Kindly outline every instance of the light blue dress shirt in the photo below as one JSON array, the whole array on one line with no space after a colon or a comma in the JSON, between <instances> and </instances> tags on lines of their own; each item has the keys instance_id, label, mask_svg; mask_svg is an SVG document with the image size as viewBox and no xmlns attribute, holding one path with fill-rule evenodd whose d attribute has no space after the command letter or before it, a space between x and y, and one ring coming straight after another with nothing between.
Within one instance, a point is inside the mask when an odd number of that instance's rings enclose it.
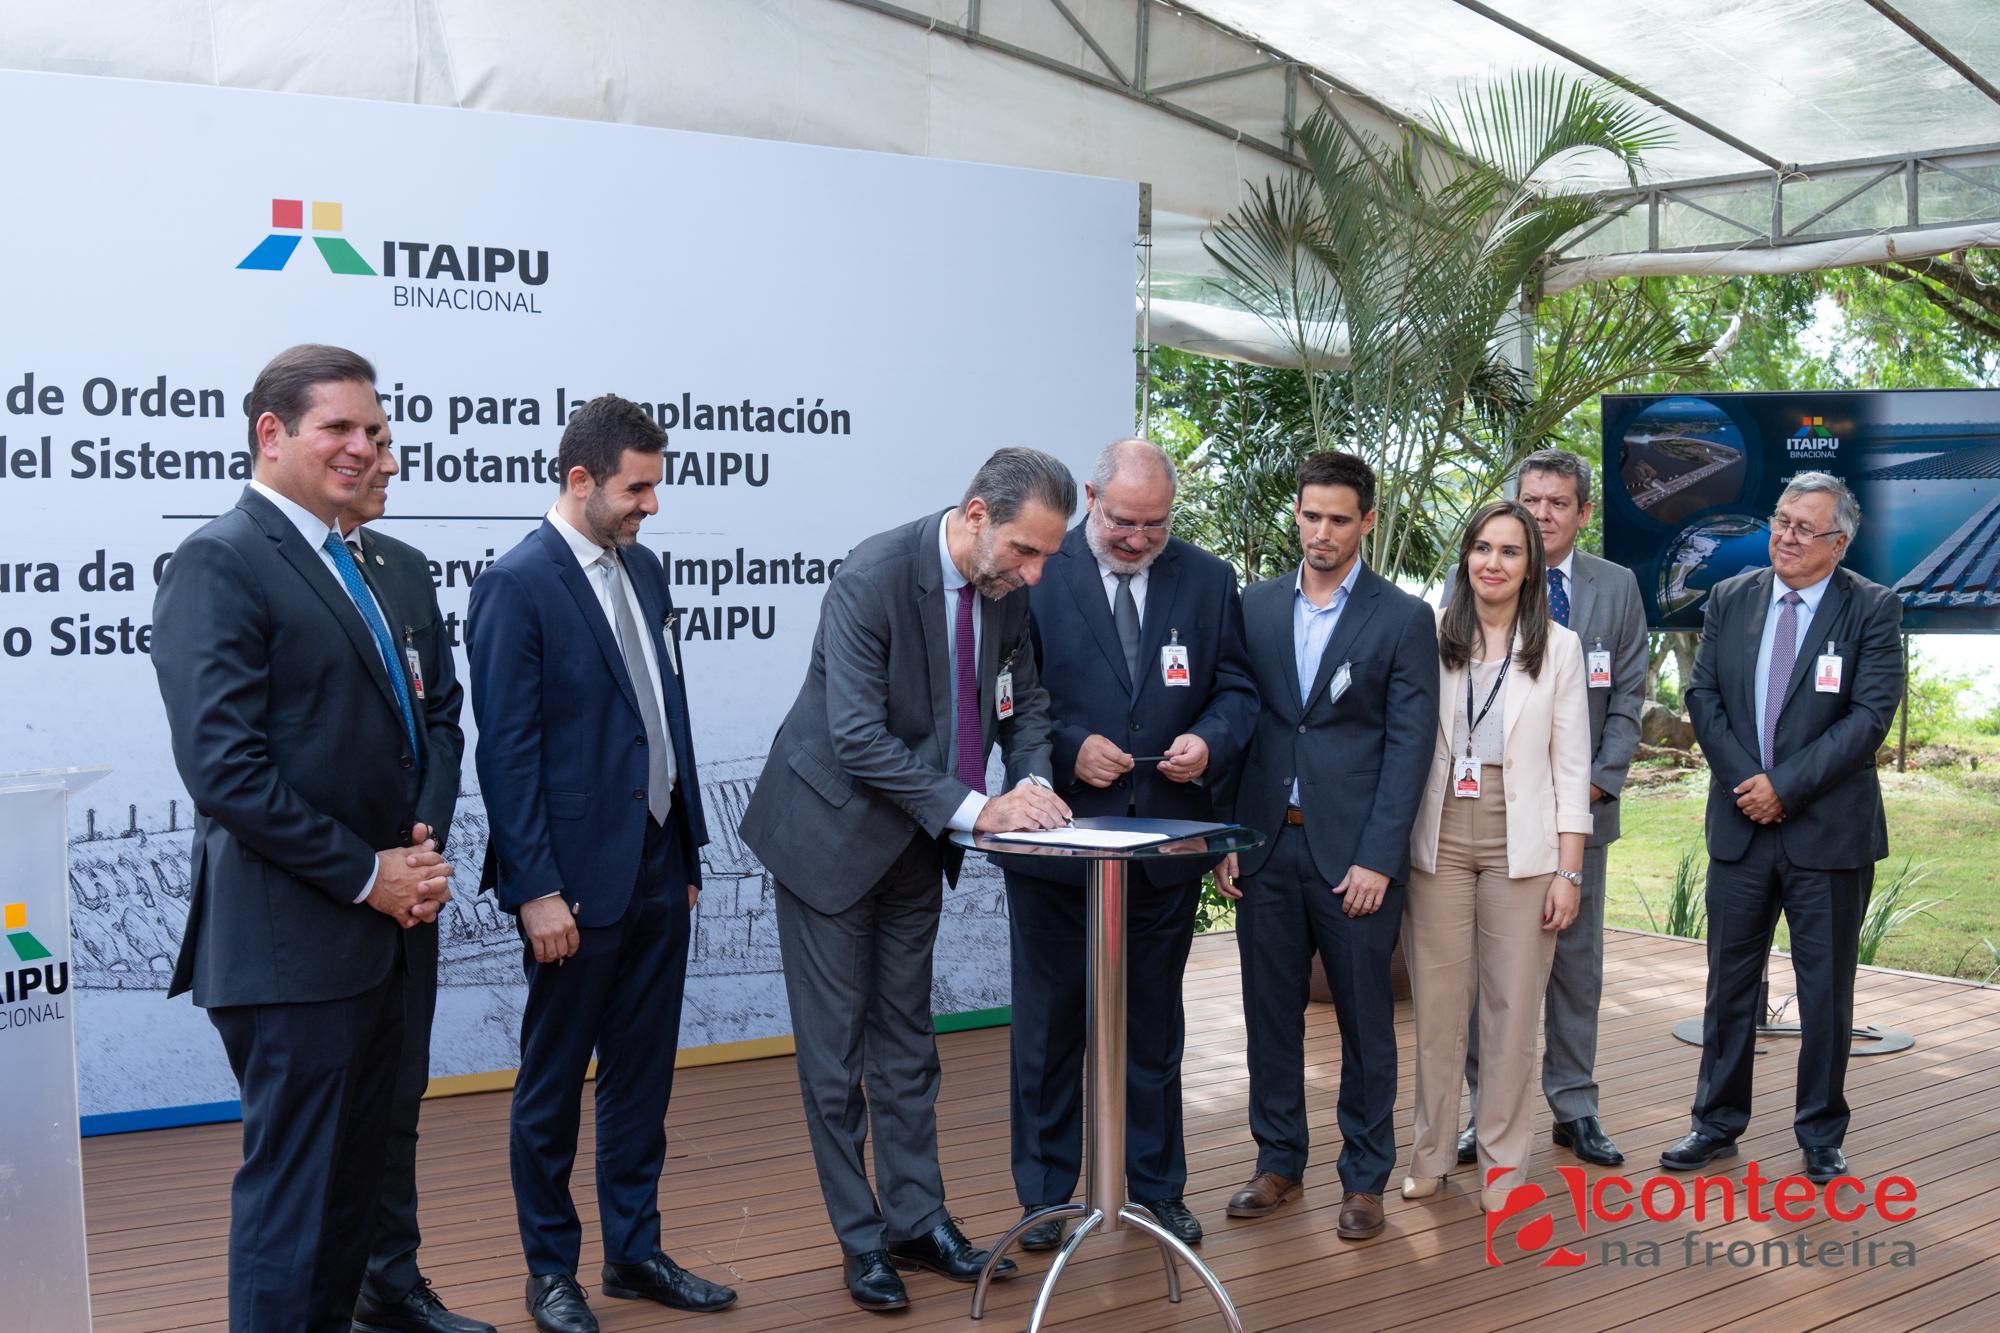
<instances>
[{"instance_id":1,"label":"light blue dress shirt","mask_svg":"<svg viewBox=\"0 0 2000 1333\"><path fill-rule=\"evenodd\" d=\"M1765 734L1769 668L1786 584L1774 574L1771 595L1761 636L1754 677L1756 716L1760 741ZM1830 574L1808 587L1796 589L1803 602L1795 611L1797 617L1795 651L1799 655L1810 653L1816 656L1825 650L1824 643L1812 643L1806 637L1831 578Z\"/></svg>"},{"instance_id":2,"label":"light blue dress shirt","mask_svg":"<svg viewBox=\"0 0 2000 1333\"><path fill-rule=\"evenodd\" d=\"M1295 596L1293 606L1293 629L1295 660L1300 687L1301 706L1309 698L1324 654L1363 566L1363 562L1358 556L1326 607L1317 606L1303 591L1303 563L1295 579ZM1296 774L1291 785L1290 802L1295 807L1301 802Z\"/></svg>"},{"instance_id":3,"label":"light blue dress shirt","mask_svg":"<svg viewBox=\"0 0 2000 1333\"><path fill-rule=\"evenodd\" d=\"M957 696L956 623L958 604L958 590L970 581L958 570L950 555L947 538L949 511L940 522L938 533L938 549L941 565L945 612L945 631L953 705L951 713L953 731L942 738L943 750L948 762L955 753L956 701ZM958 831L972 831L989 797L977 792L970 791L948 822L947 827ZM983 633L983 596L976 592L973 601L973 630L975 657L977 662Z\"/></svg>"}]
</instances>

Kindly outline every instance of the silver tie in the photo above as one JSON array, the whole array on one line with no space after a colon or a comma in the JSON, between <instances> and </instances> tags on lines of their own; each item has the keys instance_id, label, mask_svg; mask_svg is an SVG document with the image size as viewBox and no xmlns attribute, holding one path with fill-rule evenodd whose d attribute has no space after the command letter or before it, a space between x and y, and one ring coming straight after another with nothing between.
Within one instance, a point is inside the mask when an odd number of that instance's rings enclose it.
<instances>
[{"instance_id":1,"label":"silver tie","mask_svg":"<svg viewBox=\"0 0 2000 1333\"><path fill-rule=\"evenodd\" d=\"M621 559L615 551L607 551L603 557L614 611L614 632L639 705L648 752L648 808L654 820L664 826L670 813L676 768L672 744L661 717L659 699L648 671L639 629L632 613Z\"/></svg>"},{"instance_id":2,"label":"silver tie","mask_svg":"<svg viewBox=\"0 0 2000 1333\"><path fill-rule=\"evenodd\" d=\"M1136 692L1139 681L1140 618L1131 586L1132 574L1119 573L1114 575L1117 585L1114 597L1114 622L1128 670L1128 676Z\"/></svg>"}]
</instances>

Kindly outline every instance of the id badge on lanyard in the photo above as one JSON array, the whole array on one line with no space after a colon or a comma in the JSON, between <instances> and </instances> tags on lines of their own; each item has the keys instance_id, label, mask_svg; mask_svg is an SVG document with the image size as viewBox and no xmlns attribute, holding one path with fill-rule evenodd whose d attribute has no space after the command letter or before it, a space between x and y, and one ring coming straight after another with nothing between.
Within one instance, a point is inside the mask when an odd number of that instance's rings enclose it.
<instances>
[{"instance_id":1,"label":"id badge on lanyard","mask_svg":"<svg viewBox=\"0 0 2000 1333\"><path fill-rule=\"evenodd\" d=\"M1466 670L1467 728L1466 754L1455 761L1452 788L1454 796L1460 798L1478 798L1481 794L1480 764L1472 754L1473 734L1490 711L1502 687L1511 663L1511 654L1503 662L1483 705L1474 713L1472 674L1469 662Z\"/></svg>"}]
</instances>

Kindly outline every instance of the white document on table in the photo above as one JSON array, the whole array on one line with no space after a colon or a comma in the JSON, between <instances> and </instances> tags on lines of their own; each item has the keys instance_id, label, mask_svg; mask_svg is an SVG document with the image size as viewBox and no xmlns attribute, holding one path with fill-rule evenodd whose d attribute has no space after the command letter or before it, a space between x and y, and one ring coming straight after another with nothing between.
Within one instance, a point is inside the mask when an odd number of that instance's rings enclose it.
<instances>
[{"instance_id":1,"label":"white document on table","mask_svg":"<svg viewBox=\"0 0 2000 1333\"><path fill-rule=\"evenodd\" d=\"M1066 827L1048 830L1028 830L987 834L986 839L993 841L1006 841L1050 847L1095 850L1124 850L1170 841L1170 835L1145 832Z\"/></svg>"}]
</instances>

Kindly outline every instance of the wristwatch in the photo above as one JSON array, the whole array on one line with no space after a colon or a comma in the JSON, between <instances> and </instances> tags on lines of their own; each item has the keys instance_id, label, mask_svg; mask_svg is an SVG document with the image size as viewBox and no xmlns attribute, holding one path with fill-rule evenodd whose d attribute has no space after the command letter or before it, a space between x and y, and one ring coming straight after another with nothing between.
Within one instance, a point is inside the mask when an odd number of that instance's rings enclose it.
<instances>
[{"instance_id":1,"label":"wristwatch","mask_svg":"<svg viewBox=\"0 0 2000 1333\"><path fill-rule=\"evenodd\" d=\"M1580 889L1582 887L1583 879L1581 872L1558 868L1554 873L1559 876L1569 881Z\"/></svg>"}]
</instances>

